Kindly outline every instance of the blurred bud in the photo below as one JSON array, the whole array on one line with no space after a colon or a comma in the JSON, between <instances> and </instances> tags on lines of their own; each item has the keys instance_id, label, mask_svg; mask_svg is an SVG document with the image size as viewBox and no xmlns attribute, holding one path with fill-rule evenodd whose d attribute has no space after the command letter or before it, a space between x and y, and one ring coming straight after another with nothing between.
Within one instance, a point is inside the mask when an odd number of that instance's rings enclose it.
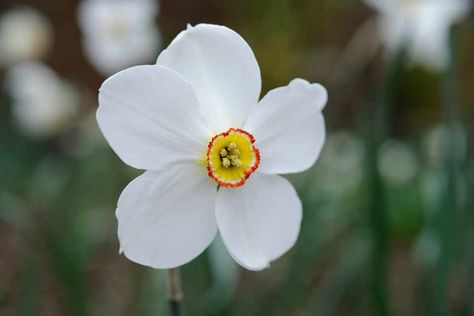
<instances>
[{"instance_id":1,"label":"blurred bud","mask_svg":"<svg viewBox=\"0 0 474 316\"><path fill-rule=\"evenodd\" d=\"M39 59L44 58L51 48L53 39L52 27L48 19L40 13L32 8L20 7L5 12L0 19L0 65L11 65L22 61Z\"/></svg>"},{"instance_id":2,"label":"blurred bud","mask_svg":"<svg viewBox=\"0 0 474 316\"><path fill-rule=\"evenodd\" d=\"M70 84L64 81L51 69L46 65L36 62L29 62L20 64L11 68L6 74L7 87L12 98L12 113L13 117L21 131L30 136L35 137L43 137L52 136L60 132L70 124L72 119L77 112L78 108L78 96L76 92Z\"/></svg>"},{"instance_id":3,"label":"blurred bud","mask_svg":"<svg viewBox=\"0 0 474 316\"><path fill-rule=\"evenodd\" d=\"M454 149L454 153L455 159L462 159L466 153L467 147L467 136L462 125L456 125L450 128L449 126L443 124L439 124L428 131L424 136L422 140L422 148L425 161L428 167L436 169L442 168L449 154L453 154Z\"/></svg>"},{"instance_id":4,"label":"blurred bud","mask_svg":"<svg viewBox=\"0 0 474 316\"><path fill-rule=\"evenodd\" d=\"M360 184L363 178L364 172L364 157L365 153L362 140L355 136L345 131L338 131L328 136L315 170L317 177L318 187L328 194L338 195L353 192Z\"/></svg>"},{"instance_id":5,"label":"blurred bud","mask_svg":"<svg viewBox=\"0 0 474 316\"><path fill-rule=\"evenodd\" d=\"M388 183L395 186L398 185L402 185L412 180L416 175L418 171L418 164L416 156L413 150L407 145L398 141L391 140L384 143L379 150L377 163L379 172Z\"/></svg>"},{"instance_id":6,"label":"blurred bud","mask_svg":"<svg viewBox=\"0 0 474 316\"><path fill-rule=\"evenodd\" d=\"M119 0L83 0L80 4L78 14L79 25L83 33L83 47L86 55L93 66L103 75L107 76L134 65L155 61L160 47L160 36L155 23L155 18L158 12L157 2L153 0L137 0L133 1Z\"/></svg>"},{"instance_id":7,"label":"blurred bud","mask_svg":"<svg viewBox=\"0 0 474 316\"><path fill-rule=\"evenodd\" d=\"M433 266L437 261L440 254L441 247L438 236L432 231L427 229L420 233L415 243L413 250L413 254L416 259L421 262L425 265L429 266Z\"/></svg>"}]
</instances>

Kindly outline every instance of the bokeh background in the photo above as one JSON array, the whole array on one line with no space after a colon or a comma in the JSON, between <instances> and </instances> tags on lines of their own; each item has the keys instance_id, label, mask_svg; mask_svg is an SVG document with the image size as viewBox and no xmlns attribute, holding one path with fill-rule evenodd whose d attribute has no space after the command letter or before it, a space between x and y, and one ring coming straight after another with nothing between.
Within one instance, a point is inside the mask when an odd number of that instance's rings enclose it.
<instances>
[{"instance_id":1,"label":"bokeh background","mask_svg":"<svg viewBox=\"0 0 474 316\"><path fill-rule=\"evenodd\" d=\"M444 45L450 56L443 67L433 67L412 59L407 42L389 53L379 26L379 12L362 0L162 0L140 17L136 28L121 22L119 8L103 33L93 15L80 18L80 0L0 0L0 315L168 315L165 272L140 266L119 255L114 211L119 194L126 184L140 173L122 163L106 144L95 123L98 87L114 68L153 62L160 51L189 23L207 22L227 25L242 35L253 49L262 70L263 93L299 77L327 86L330 101L324 111L328 133L322 156L310 171L289 177L304 203L304 220L297 245L263 272L248 272L232 262L219 239L202 255L182 268L185 315L474 315L474 40L474 15L467 10L451 27ZM121 44L113 42L126 32L131 32ZM127 43L132 56L125 59ZM126 1L134 7L140 1Z\"/></svg>"}]
</instances>

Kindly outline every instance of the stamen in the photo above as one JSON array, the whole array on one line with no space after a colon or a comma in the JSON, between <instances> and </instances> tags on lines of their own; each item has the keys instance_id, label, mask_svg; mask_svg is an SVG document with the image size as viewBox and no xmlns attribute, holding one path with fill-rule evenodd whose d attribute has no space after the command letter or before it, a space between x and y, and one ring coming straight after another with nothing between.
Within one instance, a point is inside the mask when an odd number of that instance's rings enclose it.
<instances>
[{"instance_id":1,"label":"stamen","mask_svg":"<svg viewBox=\"0 0 474 316\"><path fill-rule=\"evenodd\" d=\"M228 187L238 187L243 185L247 179L258 167L260 160L259 150L254 145L255 140L251 134L243 130L232 128L227 131L213 137L208 145L207 160L208 165L207 167L209 176L221 186Z\"/></svg>"},{"instance_id":2,"label":"stamen","mask_svg":"<svg viewBox=\"0 0 474 316\"><path fill-rule=\"evenodd\" d=\"M232 165L237 166L235 167L240 167L242 166L242 162L238 159L234 159L236 160L232 160Z\"/></svg>"},{"instance_id":3,"label":"stamen","mask_svg":"<svg viewBox=\"0 0 474 316\"><path fill-rule=\"evenodd\" d=\"M231 161L227 158L223 158L222 161L224 167L227 168L231 166Z\"/></svg>"},{"instance_id":4,"label":"stamen","mask_svg":"<svg viewBox=\"0 0 474 316\"><path fill-rule=\"evenodd\" d=\"M231 142L228 147L229 150L232 151L237 149L237 144L235 142Z\"/></svg>"}]
</instances>

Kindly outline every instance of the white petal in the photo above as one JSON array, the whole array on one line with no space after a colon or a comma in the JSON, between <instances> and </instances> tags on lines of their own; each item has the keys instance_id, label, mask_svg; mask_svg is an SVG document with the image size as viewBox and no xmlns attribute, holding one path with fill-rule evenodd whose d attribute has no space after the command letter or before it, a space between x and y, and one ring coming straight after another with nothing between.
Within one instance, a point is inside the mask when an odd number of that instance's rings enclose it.
<instances>
[{"instance_id":1,"label":"white petal","mask_svg":"<svg viewBox=\"0 0 474 316\"><path fill-rule=\"evenodd\" d=\"M258 102L261 86L260 70L252 50L240 35L224 26L201 24L194 27L190 26L176 37L166 50L162 51L156 63L177 70L193 87L201 104L206 108L208 119L215 133L221 132L231 127L241 127L250 109Z\"/></svg>"},{"instance_id":2,"label":"white petal","mask_svg":"<svg viewBox=\"0 0 474 316\"><path fill-rule=\"evenodd\" d=\"M202 115L198 101L190 85L178 74L174 71L157 65L148 65L129 68L111 77L104 82L99 93L99 108L97 112L99 127L113 149L124 162L136 168L143 169L159 169L167 166L170 162L188 160L199 160L205 152L209 137L208 133L203 125L205 121Z\"/></svg>"},{"instance_id":3,"label":"white petal","mask_svg":"<svg viewBox=\"0 0 474 316\"><path fill-rule=\"evenodd\" d=\"M310 84L306 81L301 79L294 79L288 86L275 89L270 91L251 112L243 128L252 133L256 140L256 147L260 150L261 162L258 171L268 173L290 173L299 172L307 169L313 165L319 155L325 139L325 128L324 119L321 112L327 101L327 93L324 87L318 84Z\"/></svg>"},{"instance_id":4,"label":"white petal","mask_svg":"<svg viewBox=\"0 0 474 316\"><path fill-rule=\"evenodd\" d=\"M260 270L268 267L270 262L281 256L293 246L297 239L299 233L302 216L302 208L301 203L292 185L285 179L276 175L257 174L252 175L244 186L236 189L232 188L220 188L217 196L216 209L217 224L225 244L233 258L244 267L251 270Z\"/></svg>"},{"instance_id":5,"label":"white petal","mask_svg":"<svg viewBox=\"0 0 474 316\"><path fill-rule=\"evenodd\" d=\"M216 196L216 185L212 183L199 165L189 164L178 164L162 172L148 171L134 180L125 188L120 197L116 214L118 221L118 235L120 242L120 247L126 257L135 262L156 268L170 268L185 264L199 255L214 239L217 229L214 212L214 208Z\"/></svg>"}]
</instances>

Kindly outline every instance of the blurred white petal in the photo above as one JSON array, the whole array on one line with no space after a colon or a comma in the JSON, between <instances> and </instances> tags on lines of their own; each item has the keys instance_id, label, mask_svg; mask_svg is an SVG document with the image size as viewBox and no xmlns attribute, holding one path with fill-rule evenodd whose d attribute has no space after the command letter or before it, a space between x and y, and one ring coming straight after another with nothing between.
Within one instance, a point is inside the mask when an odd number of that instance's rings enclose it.
<instances>
[{"instance_id":1,"label":"blurred white petal","mask_svg":"<svg viewBox=\"0 0 474 316\"><path fill-rule=\"evenodd\" d=\"M88 37L83 40L83 48L91 63L99 72L105 75L111 75L128 67L151 61L156 57L160 43L160 35L155 29L149 29L145 31L135 34L129 34L130 36L111 41L106 41L97 37Z\"/></svg>"}]
</instances>

